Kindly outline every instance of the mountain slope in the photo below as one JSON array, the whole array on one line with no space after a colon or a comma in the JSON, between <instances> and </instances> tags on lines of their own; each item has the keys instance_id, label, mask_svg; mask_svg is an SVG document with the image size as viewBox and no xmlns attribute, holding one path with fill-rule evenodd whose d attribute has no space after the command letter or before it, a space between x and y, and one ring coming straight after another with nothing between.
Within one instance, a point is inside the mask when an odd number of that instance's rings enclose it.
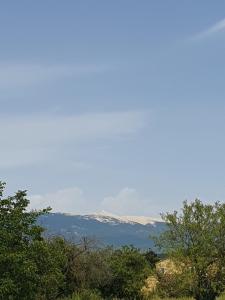
<instances>
[{"instance_id":1,"label":"mountain slope","mask_svg":"<svg viewBox=\"0 0 225 300\"><path fill-rule=\"evenodd\" d=\"M77 241L82 237L86 237L95 238L100 244L107 245L112 245L116 247L128 244L132 244L136 247L145 249L148 248L153 247L153 243L149 236L158 234L165 229L165 224L161 221L155 221L149 218L145 218L137 219L137 217L119 217L100 214L86 215L72 215L55 213L40 217L39 222L42 226L46 228L46 233L49 235L59 235L71 240ZM143 224L138 223L142 221Z\"/></svg>"}]
</instances>

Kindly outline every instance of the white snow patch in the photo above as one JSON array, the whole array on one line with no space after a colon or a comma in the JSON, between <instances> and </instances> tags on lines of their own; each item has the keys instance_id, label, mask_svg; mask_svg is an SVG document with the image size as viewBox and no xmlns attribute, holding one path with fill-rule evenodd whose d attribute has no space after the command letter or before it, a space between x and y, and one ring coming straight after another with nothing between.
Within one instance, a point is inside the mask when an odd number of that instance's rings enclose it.
<instances>
[{"instance_id":1,"label":"white snow patch","mask_svg":"<svg viewBox=\"0 0 225 300\"><path fill-rule=\"evenodd\" d=\"M164 221L160 218L155 218L143 216L119 216L105 211L101 211L103 212L98 213L83 215L76 215L69 213L64 213L65 215L72 216L78 216L83 218L87 220L93 220L93 219L103 223L109 223L112 225L118 225L122 223L135 224L147 225L148 224L155 225L156 222L162 222Z\"/></svg>"},{"instance_id":2,"label":"white snow patch","mask_svg":"<svg viewBox=\"0 0 225 300\"><path fill-rule=\"evenodd\" d=\"M143 216L121 216L115 215L104 211L102 212L91 215L88 216L102 222L106 222L104 223L111 222L109 223L113 222L114 223L116 221L120 223L128 223L132 224L136 223L144 225L150 224L154 225L157 222L161 222L163 221L159 218L154 218Z\"/></svg>"}]
</instances>

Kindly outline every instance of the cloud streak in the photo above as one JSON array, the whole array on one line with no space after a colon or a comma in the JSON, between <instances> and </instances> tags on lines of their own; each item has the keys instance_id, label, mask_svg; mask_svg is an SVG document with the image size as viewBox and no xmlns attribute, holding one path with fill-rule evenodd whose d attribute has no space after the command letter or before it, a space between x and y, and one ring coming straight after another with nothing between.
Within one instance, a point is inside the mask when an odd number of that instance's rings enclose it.
<instances>
[{"instance_id":1,"label":"cloud streak","mask_svg":"<svg viewBox=\"0 0 225 300\"><path fill-rule=\"evenodd\" d=\"M225 31L225 18L220 21L216 23L207 29L199 33L192 37L192 40L197 40L206 38L214 35L220 32L221 32Z\"/></svg>"},{"instance_id":2,"label":"cloud streak","mask_svg":"<svg viewBox=\"0 0 225 300\"><path fill-rule=\"evenodd\" d=\"M0 89L7 88L26 87L63 78L71 77L75 77L86 76L92 74L99 73L103 73L111 69L111 67L104 65L86 64L88 65L67 65L69 64L55 65L34 64L26 63L0 63Z\"/></svg>"},{"instance_id":3,"label":"cloud streak","mask_svg":"<svg viewBox=\"0 0 225 300\"><path fill-rule=\"evenodd\" d=\"M67 146L77 147L83 143L92 143L98 141L104 141L118 139L123 139L134 135L147 125L149 117L148 113L141 111L128 111L126 112L98 113L93 113L80 115L64 116L23 116L11 118L0 118L0 128L2 128L4 133L1 137L1 148L0 167L4 168L24 164L24 165L42 161L51 158L52 154Z\"/></svg>"}]
</instances>

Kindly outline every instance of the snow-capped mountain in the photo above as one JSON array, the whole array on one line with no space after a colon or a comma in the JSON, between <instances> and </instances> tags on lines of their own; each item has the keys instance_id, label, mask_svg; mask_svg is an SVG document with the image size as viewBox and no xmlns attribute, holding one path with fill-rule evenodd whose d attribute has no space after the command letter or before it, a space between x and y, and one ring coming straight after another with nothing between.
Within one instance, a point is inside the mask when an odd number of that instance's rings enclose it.
<instances>
[{"instance_id":1,"label":"snow-capped mountain","mask_svg":"<svg viewBox=\"0 0 225 300\"><path fill-rule=\"evenodd\" d=\"M165 229L165 223L159 220L153 218L137 216L118 216L104 212L87 215L74 215L58 213L55 213L44 216L42 216L39 220L42 226L46 228L46 234L51 235L60 235L71 240L77 241L82 237L86 237L95 238L99 243L107 245L120 246L127 244L131 244L140 248L146 248L153 247L153 243L149 236L158 234Z\"/></svg>"},{"instance_id":2,"label":"snow-capped mountain","mask_svg":"<svg viewBox=\"0 0 225 300\"><path fill-rule=\"evenodd\" d=\"M88 219L95 219L99 221L99 222L103 222L108 223L106 222L113 223L117 223L115 224L122 223L129 223L131 224L136 223L144 225L150 224L154 224L157 222L162 222L162 221L159 217L158 219L149 217L141 216L120 216L116 215L103 211L104 212L87 215L83 216L86 217Z\"/></svg>"}]
</instances>

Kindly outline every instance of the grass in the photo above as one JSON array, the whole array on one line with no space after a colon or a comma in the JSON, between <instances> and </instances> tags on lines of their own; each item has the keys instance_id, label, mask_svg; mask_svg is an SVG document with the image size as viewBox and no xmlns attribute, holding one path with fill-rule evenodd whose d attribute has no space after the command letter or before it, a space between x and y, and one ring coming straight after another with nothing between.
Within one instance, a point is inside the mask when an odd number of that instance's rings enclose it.
<instances>
[{"instance_id":1,"label":"grass","mask_svg":"<svg viewBox=\"0 0 225 300\"><path fill-rule=\"evenodd\" d=\"M162 298L164 299L157 297L156 297L151 300L195 300L192 298L187 297L179 298ZM221 296L216 299L218 300L225 300L225 294L223 295L221 295Z\"/></svg>"},{"instance_id":2,"label":"grass","mask_svg":"<svg viewBox=\"0 0 225 300\"><path fill-rule=\"evenodd\" d=\"M104 299L94 294L81 294L77 293L79 294L74 294L74 295L68 298L64 298L61 300L104 300ZM154 300L195 300L192 298L187 297L175 298L163 298L155 297L151 299ZM217 298L217 300L225 300L225 294ZM114 300L120 300L115 298Z\"/></svg>"}]
</instances>

